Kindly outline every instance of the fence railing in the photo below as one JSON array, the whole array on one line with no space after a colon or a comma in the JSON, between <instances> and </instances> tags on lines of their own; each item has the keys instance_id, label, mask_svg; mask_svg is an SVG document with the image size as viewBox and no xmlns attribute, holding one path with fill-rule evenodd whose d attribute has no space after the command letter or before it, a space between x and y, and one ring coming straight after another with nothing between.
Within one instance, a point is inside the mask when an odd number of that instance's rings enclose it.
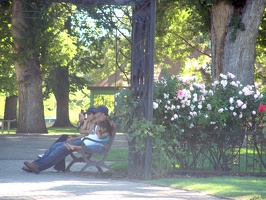
<instances>
[{"instance_id":1,"label":"fence railing","mask_svg":"<svg viewBox=\"0 0 266 200\"><path fill-rule=\"evenodd\" d=\"M193 133L193 137L190 137L182 142L183 148L182 146L183 152L176 155L177 162L175 166L175 172L182 173L197 173L201 174L205 173L214 174L255 175L262 176L266 175L266 142L264 136L261 132L254 132L245 134L241 133Z\"/></svg>"}]
</instances>

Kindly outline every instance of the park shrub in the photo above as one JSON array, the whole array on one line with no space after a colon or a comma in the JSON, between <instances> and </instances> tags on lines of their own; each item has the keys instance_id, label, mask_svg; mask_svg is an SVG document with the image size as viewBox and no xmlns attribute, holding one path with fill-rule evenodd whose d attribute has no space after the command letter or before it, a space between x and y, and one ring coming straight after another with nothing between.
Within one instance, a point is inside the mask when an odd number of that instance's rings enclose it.
<instances>
[{"instance_id":1,"label":"park shrub","mask_svg":"<svg viewBox=\"0 0 266 200\"><path fill-rule=\"evenodd\" d=\"M219 131L236 132L249 130L251 126L251 119L257 116L257 109L263 95L253 86L248 85L244 86L238 81L234 80L234 75L230 73L226 75L221 74L221 81L215 81L210 85L206 85L202 83L198 83L194 78L186 79L177 76L164 78L155 83L154 94L154 102L155 106L154 113L154 122L165 126L169 129L180 134L187 133L194 131Z\"/></svg>"},{"instance_id":2,"label":"park shrub","mask_svg":"<svg viewBox=\"0 0 266 200\"><path fill-rule=\"evenodd\" d=\"M261 114L257 111L263 96L253 85L242 85L239 81L235 80L235 76L230 73L220 75L220 80L217 80L210 84L198 83L194 77L184 78L177 76L167 76L154 83L153 123L149 123L143 119L139 121L134 114L134 110L138 105L138 100L131 94L130 90L122 90L116 97L116 116L118 123L124 131L131 133L133 137L140 138L142 142L147 135L151 135L154 141L155 149L164 150L162 154L165 161L169 161L173 167L187 168L189 164L185 162L188 154L193 154L193 152L188 152L189 144L196 144L194 140L202 140L202 144L207 136L205 133L217 133L217 137L213 137L214 142L218 142L220 133L243 133L243 138L245 133L253 130L255 121L261 121ZM136 143L138 151L143 152L144 148L144 143L139 141ZM156 159L159 156L152 156Z\"/></svg>"}]
</instances>

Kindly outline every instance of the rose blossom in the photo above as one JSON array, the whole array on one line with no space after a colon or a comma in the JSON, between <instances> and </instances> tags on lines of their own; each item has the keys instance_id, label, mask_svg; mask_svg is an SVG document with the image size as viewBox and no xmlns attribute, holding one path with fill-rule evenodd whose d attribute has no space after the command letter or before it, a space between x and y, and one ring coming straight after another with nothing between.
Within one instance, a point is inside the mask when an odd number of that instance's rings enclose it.
<instances>
[{"instance_id":1,"label":"rose blossom","mask_svg":"<svg viewBox=\"0 0 266 200\"><path fill-rule=\"evenodd\" d=\"M222 80L221 83L223 87L226 87L227 83L228 84L227 80Z\"/></svg>"},{"instance_id":2,"label":"rose blossom","mask_svg":"<svg viewBox=\"0 0 266 200\"><path fill-rule=\"evenodd\" d=\"M210 104L207 104L207 109L209 110L213 109L212 108Z\"/></svg>"},{"instance_id":3,"label":"rose blossom","mask_svg":"<svg viewBox=\"0 0 266 200\"><path fill-rule=\"evenodd\" d=\"M258 112L262 113L263 112L266 110L266 105L264 104L260 104L258 107Z\"/></svg>"},{"instance_id":4,"label":"rose blossom","mask_svg":"<svg viewBox=\"0 0 266 200\"><path fill-rule=\"evenodd\" d=\"M225 110L222 108L221 108L217 111L220 113L221 113Z\"/></svg>"},{"instance_id":5,"label":"rose blossom","mask_svg":"<svg viewBox=\"0 0 266 200\"><path fill-rule=\"evenodd\" d=\"M157 109L158 107L158 103L154 102L153 103L153 109Z\"/></svg>"},{"instance_id":6,"label":"rose blossom","mask_svg":"<svg viewBox=\"0 0 266 200\"><path fill-rule=\"evenodd\" d=\"M227 80L227 76L223 74L220 74L220 77L225 80Z\"/></svg>"},{"instance_id":7,"label":"rose blossom","mask_svg":"<svg viewBox=\"0 0 266 200\"><path fill-rule=\"evenodd\" d=\"M168 99L169 98L169 94L165 94L164 92L164 99Z\"/></svg>"},{"instance_id":8,"label":"rose blossom","mask_svg":"<svg viewBox=\"0 0 266 200\"><path fill-rule=\"evenodd\" d=\"M231 73L229 71L227 74L228 77L234 79L235 77L236 76Z\"/></svg>"},{"instance_id":9,"label":"rose blossom","mask_svg":"<svg viewBox=\"0 0 266 200\"><path fill-rule=\"evenodd\" d=\"M246 103L245 105L244 103L241 107L241 109L246 109L247 107Z\"/></svg>"},{"instance_id":10,"label":"rose blossom","mask_svg":"<svg viewBox=\"0 0 266 200\"><path fill-rule=\"evenodd\" d=\"M181 90L180 90L177 92L178 98L182 99L184 96L184 92Z\"/></svg>"}]
</instances>

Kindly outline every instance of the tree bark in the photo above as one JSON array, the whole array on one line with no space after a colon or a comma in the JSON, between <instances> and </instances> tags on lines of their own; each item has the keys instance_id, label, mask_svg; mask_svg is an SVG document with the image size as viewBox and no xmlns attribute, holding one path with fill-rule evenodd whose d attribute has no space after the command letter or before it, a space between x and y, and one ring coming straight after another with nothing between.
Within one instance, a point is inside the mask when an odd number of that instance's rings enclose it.
<instances>
[{"instance_id":1,"label":"tree bark","mask_svg":"<svg viewBox=\"0 0 266 200\"><path fill-rule=\"evenodd\" d=\"M10 126L10 128L16 128L17 126L17 98L19 98L15 95L11 95L13 96L6 97L5 103L4 118L6 120L16 120L16 121L11 123Z\"/></svg>"},{"instance_id":2,"label":"tree bark","mask_svg":"<svg viewBox=\"0 0 266 200\"><path fill-rule=\"evenodd\" d=\"M218 79L220 74L221 73L225 74L228 72L233 73L236 77L243 85L254 84L254 75L255 53L256 38L261 20L266 6L266 0L246 0L244 7L239 7L226 3L226 1L219 2L212 5L211 28L212 56L212 77ZM239 16L239 19L233 22L243 23L245 29L243 30L236 24L232 25L233 17Z\"/></svg>"},{"instance_id":3,"label":"tree bark","mask_svg":"<svg viewBox=\"0 0 266 200\"><path fill-rule=\"evenodd\" d=\"M54 124L53 123L53 127L70 127L74 126L70 123L69 116L69 85L68 68L59 66L53 70L52 79L53 83L52 84L52 90L55 96L57 102L56 115L56 120Z\"/></svg>"},{"instance_id":4,"label":"tree bark","mask_svg":"<svg viewBox=\"0 0 266 200\"><path fill-rule=\"evenodd\" d=\"M17 77L19 106L18 123L17 133L47 133L47 129L45 123L44 117L44 113L42 93L42 82L40 69L40 65L36 54L28 54L33 49L30 49L29 45L35 45L34 37L29 37L34 31L34 26L28 25L23 11L26 5L23 5L24 1L13 0L12 19L12 34L14 46L13 51L16 56L17 60L15 62L15 69Z\"/></svg>"}]
</instances>

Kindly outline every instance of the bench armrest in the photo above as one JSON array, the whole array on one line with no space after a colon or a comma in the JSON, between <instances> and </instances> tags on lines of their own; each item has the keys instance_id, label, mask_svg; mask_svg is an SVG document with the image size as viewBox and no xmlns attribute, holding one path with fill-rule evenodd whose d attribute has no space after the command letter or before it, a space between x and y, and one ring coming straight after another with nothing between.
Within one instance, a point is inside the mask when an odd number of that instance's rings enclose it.
<instances>
[{"instance_id":1,"label":"bench armrest","mask_svg":"<svg viewBox=\"0 0 266 200\"><path fill-rule=\"evenodd\" d=\"M100 141L89 138L83 138L82 141L83 143L85 140L89 140L97 143L105 143L109 141Z\"/></svg>"}]
</instances>

